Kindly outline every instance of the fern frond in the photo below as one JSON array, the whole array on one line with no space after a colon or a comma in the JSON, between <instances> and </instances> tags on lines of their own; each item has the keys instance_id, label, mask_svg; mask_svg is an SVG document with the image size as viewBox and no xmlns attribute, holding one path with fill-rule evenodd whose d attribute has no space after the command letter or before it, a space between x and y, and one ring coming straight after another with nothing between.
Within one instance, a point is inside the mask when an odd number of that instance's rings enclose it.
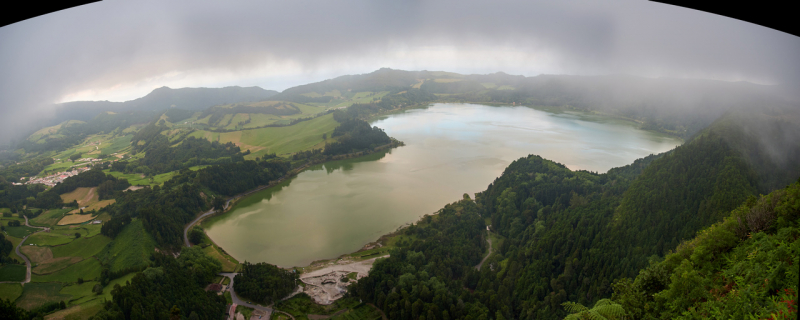
<instances>
[{"instance_id":1,"label":"fern frond","mask_svg":"<svg viewBox=\"0 0 800 320\"><path fill-rule=\"evenodd\" d=\"M582 312L588 310L588 308L579 303L571 302L570 301L562 303L562 305L567 312L573 314Z\"/></svg>"},{"instance_id":2,"label":"fern frond","mask_svg":"<svg viewBox=\"0 0 800 320\"><path fill-rule=\"evenodd\" d=\"M597 306L591 310L598 312L606 317L614 319L619 318L623 316L625 312L622 306L618 304L611 305L607 305Z\"/></svg>"},{"instance_id":3,"label":"fern frond","mask_svg":"<svg viewBox=\"0 0 800 320\"><path fill-rule=\"evenodd\" d=\"M588 318L592 320L608 320L608 318L607 318L601 314L596 310L594 309L592 309L588 311Z\"/></svg>"}]
</instances>

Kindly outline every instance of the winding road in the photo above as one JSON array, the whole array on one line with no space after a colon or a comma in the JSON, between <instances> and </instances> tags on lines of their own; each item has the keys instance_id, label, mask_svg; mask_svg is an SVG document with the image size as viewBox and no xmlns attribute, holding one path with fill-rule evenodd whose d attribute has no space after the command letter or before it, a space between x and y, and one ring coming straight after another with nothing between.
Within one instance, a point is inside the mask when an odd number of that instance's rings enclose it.
<instances>
[{"instance_id":1,"label":"winding road","mask_svg":"<svg viewBox=\"0 0 800 320\"><path fill-rule=\"evenodd\" d=\"M15 248L15 253L19 256L25 261L26 265L26 276L24 280L21 284L29 283L31 279L32 267L31 263L27 256L21 253L20 248L24 243L30 235L46 230L47 228L44 227L32 226L29 224L27 216L24 216L25 220L25 225L29 227L34 228L42 229L26 236L22 240Z\"/></svg>"},{"instance_id":2,"label":"winding road","mask_svg":"<svg viewBox=\"0 0 800 320\"><path fill-rule=\"evenodd\" d=\"M234 290L234 277L239 273L219 273L219 275L224 276L230 279L230 282L228 286L231 296L232 302L235 304L240 305L259 310L266 312L265 318L269 319L274 309L268 307L264 307L259 305L252 304L243 300L239 299Z\"/></svg>"},{"instance_id":3,"label":"winding road","mask_svg":"<svg viewBox=\"0 0 800 320\"><path fill-rule=\"evenodd\" d=\"M190 247L192 246L188 238L188 232L190 228L200 220L207 216L211 215L211 214L215 213L215 211L212 207L212 209L202 214L195 219L186 226L184 230L184 234L183 236L185 244L186 247ZM235 196L234 198L228 199L225 204L223 210L223 211L227 209L231 201L235 199Z\"/></svg>"},{"instance_id":4,"label":"winding road","mask_svg":"<svg viewBox=\"0 0 800 320\"><path fill-rule=\"evenodd\" d=\"M488 259L492 252L492 244L490 235L488 229L487 231L487 241L489 245L489 249L486 255L479 264L475 267L477 269L475 270L480 270L484 262Z\"/></svg>"}]
</instances>

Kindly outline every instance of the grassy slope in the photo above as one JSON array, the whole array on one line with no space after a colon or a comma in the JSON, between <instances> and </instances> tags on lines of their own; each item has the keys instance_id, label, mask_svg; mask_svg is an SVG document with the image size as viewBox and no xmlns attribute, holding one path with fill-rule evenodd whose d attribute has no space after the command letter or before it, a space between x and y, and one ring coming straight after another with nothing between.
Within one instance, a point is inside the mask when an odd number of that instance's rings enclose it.
<instances>
[{"instance_id":1,"label":"grassy slope","mask_svg":"<svg viewBox=\"0 0 800 320\"><path fill-rule=\"evenodd\" d=\"M77 282L79 277L87 280L92 279L100 278L101 267L100 263L97 259L89 258L69 266L55 273L44 275L33 274L31 281L34 282Z\"/></svg>"},{"instance_id":2,"label":"grassy slope","mask_svg":"<svg viewBox=\"0 0 800 320\"><path fill-rule=\"evenodd\" d=\"M25 277L26 269L25 265L18 265L8 264L0 267L0 281L23 281Z\"/></svg>"},{"instance_id":3,"label":"grassy slope","mask_svg":"<svg viewBox=\"0 0 800 320\"><path fill-rule=\"evenodd\" d=\"M29 310L50 302L68 301L72 296L61 294L59 292L63 286L58 283L29 283L24 286L22 294L16 302L18 307Z\"/></svg>"},{"instance_id":4,"label":"grassy slope","mask_svg":"<svg viewBox=\"0 0 800 320\"><path fill-rule=\"evenodd\" d=\"M8 299L6 300L14 301L22 294L23 288L20 283L0 283L0 299Z\"/></svg>"},{"instance_id":5,"label":"grassy slope","mask_svg":"<svg viewBox=\"0 0 800 320\"><path fill-rule=\"evenodd\" d=\"M56 225L61 219L65 213L70 211L70 209L51 209L30 220L29 223L33 225L37 225L42 226L42 225L49 226Z\"/></svg>"},{"instance_id":6,"label":"grassy slope","mask_svg":"<svg viewBox=\"0 0 800 320\"><path fill-rule=\"evenodd\" d=\"M59 195L64 203L68 203L72 202L76 199L80 206L87 206L98 201L99 197L96 191L96 187L80 187L70 192Z\"/></svg>"},{"instance_id":7,"label":"grassy slope","mask_svg":"<svg viewBox=\"0 0 800 320\"><path fill-rule=\"evenodd\" d=\"M199 130L191 134L192 136L222 143L231 142L235 143L243 150L249 150L253 152L246 158L251 159L269 153L276 153L280 155L287 155L299 151L322 147L322 134L330 135L338 124L329 114L309 121L304 121L291 126L283 127L275 127L219 133Z\"/></svg>"},{"instance_id":8,"label":"grassy slope","mask_svg":"<svg viewBox=\"0 0 800 320\"><path fill-rule=\"evenodd\" d=\"M127 268L142 267L149 264L149 258L155 250L155 240L148 234L145 231L141 220L134 220L119 233L116 238L103 249L97 256L102 261L108 264L112 272L117 272Z\"/></svg>"},{"instance_id":9,"label":"grassy slope","mask_svg":"<svg viewBox=\"0 0 800 320\"><path fill-rule=\"evenodd\" d=\"M79 238L67 244L59 246L55 246L51 248L54 258L71 256L76 257L87 258L95 255L101 252L105 246L113 240L103 235L97 235L89 238Z\"/></svg>"},{"instance_id":10,"label":"grassy slope","mask_svg":"<svg viewBox=\"0 0 800 320\"><path fill-rule=\"evenodd\" d=\"M40 232L32 236L26 241L25 245L32 244L42 246L55 246L69 243L70 242L75 239L75 233L81 233L81 238L86 237L92 237L100 233L99 232L101 227L100 225L83 225L79 226L74 226L70 227L66 226L61 226L54 228L52 228L50 232Z\"/></svg>"}]
</instances>

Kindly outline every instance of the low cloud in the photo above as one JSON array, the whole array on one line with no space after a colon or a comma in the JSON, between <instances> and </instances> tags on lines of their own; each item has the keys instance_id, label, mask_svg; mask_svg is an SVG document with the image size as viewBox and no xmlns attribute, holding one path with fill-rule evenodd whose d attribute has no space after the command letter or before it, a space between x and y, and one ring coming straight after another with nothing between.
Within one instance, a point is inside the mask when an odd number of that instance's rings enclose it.
<instances>
[{"instance_id":1,"label":"low cloud","mask_svg":"<svg viewBox=\"0 0 800 320\"><path fill-rule=\"evenodd\" d=\"M350 1L299 1L271 3L260 1L240 1L234 4L216 1L104 1L57 12L0 28L0 87L4 88L0 101L0 135L7 140L38 124L53 102L77 99L127 100L143 95L157 87L256 85L275 90L345 74L364 73L380 68L441 70L468 73L504 72L532 76L540 74L597 74L624 73L632 75L706 78L774 84L800 84L800 42L797 37L749 23L694 10L641 1L570 1L552 2L506 1Z\"/></svg>"}]
</instances>

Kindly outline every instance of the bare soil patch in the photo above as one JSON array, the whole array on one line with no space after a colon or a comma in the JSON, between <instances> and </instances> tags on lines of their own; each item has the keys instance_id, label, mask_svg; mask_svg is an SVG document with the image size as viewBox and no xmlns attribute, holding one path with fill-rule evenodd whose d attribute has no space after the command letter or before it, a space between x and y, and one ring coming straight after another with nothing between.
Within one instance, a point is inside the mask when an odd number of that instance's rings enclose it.
<instances>
[{"instance_id":1,"label":"bare soil patch","mask_svg":"<svg viewBox=\"0 0 800 320\"><path fill-rule=\"evenodd\" d=\"M42 263L47 261L53 259L53 253L49 247L31 246L21 246L20 251L31 260L32 263Z\"/></svg>"},{"instance_id":2,"label":"bare soil patch","mask_svg":"<svg viewBox=\"0 0 800 320\"><path fill-rule=\"evenodd\" d=\"M306 284L304 292L310 296L317 304L328 305L342 297L347 291L347 287L349 284L367 276L372 266L376 259L381 258L388 257L388 255L355 262L343 259L333 262L329 262L317 269L300 275L300 280ZM356 279L343 282L339 280L351 273L356 273Z\"/></svg>"},{"instance_id":3,"label":"bare soil patch","mask_svg":"<svg viewBox=\"0 0 800 320\"><path fill-rule=\"evenodd\" d=\"M63 202L68 203L77 200L80 206L87 206L94 202L98 202L98 197L95 187L90 188L84 187L80 187L82 188L77 188L71 192L60 195Z\"/></svg>"},{"instance_id":4,"label":"bare soil patch","mask_svg":"<svg viewBox=\"0 0 800 320\"><path fill-rule=\"evenodd\" d=\"M83 223L87 221L93 220L93 216L90 214L81 214L75 213L73 214L69 214L64 216L58 223L58 225L66 225Z\"/></svg>"}]
</instances>

